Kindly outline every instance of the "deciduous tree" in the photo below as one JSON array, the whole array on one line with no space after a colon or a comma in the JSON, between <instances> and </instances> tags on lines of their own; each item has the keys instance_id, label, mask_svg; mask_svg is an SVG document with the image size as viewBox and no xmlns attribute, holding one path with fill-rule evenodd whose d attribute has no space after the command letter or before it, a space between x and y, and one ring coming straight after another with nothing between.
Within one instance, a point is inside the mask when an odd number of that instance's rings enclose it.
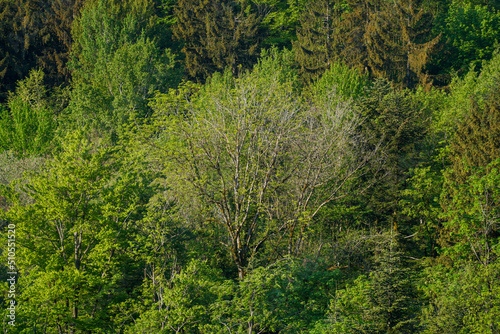
<instances>
[{"instance_id":1,"label":"deciduous tree","mask_svg":"<svg viewBox=\"0 0 500 334\"><path fill-rule=\"evenodd\" d=\"M311 105L302 104L292 90L293 84L280 68L275 56L268 56L252 72L234 80L229 71L223 76L215 76L198 95L180 103L159 102L156 111L159 123L153 133L161 131L160 141L155 144L164 150L162 161L170 172L176 174L184 189L188 186L210 209L209 219L221 224L227 232L223 242L230 253L242 279L249 263L264 247L270 259L278 257L284 252L295 254L300 251L307 227L325 204L346 195L344 184L360 173L366 162L374 157L377 147L370 151L365 145L365 139L356 131L364 120L350 104L336 98L333 92Z\"/></svg>"}]
</instances>

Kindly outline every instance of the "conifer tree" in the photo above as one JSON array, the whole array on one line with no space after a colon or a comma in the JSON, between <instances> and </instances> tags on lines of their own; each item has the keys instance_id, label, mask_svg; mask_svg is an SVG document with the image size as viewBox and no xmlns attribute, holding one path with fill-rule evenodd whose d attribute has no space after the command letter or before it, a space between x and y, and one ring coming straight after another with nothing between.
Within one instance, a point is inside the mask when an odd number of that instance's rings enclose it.
<instances>
[{"instance_id":1,"label":"conifer tree","mask_svg":"<svg viewBox=\"0 0 500 334\"><path fill-rule=\"evenodd\" d=\"M474 101L469 115L462 122L459 126L451 143L452 178L461 183L465 182L470 173L470 167L485 167L493 161L500 158L500 104L498 100L500 93L499 82L496 87L491 91L485 99L483 108Z\"/></svg>"},{"instance_id":2,"label":"conifer tree","mask_svg":"<svg viewBox=\"0 0 500 334\"><path fill-rule=\"evenodd\" d=\"M400 0L393 2L383 3L380 10L371 12L364 37L368 53L368 63L373 74L378 77L384 77L404 87L411 87L418 81L425 81L424 68L434 47L438 41L439 37L431 38L432 15L423 8L421 0Z\"/></svg>"},{"instance_id":3,"label":"conifer tree","mask_svg":"<svg viewBox=\"0 0 500 334\"><path fill-rule=\"evenodd\" d=\"M69 72L67 65L72 43L70 31L72 23L84 0L57 0L48 2L37 0L1 0L0 5L0 16L1 20L0 29L0 78L2 82L0 86L0 101L6 99L8 90L12 91L15 87L15 82L27 76L30 70L38 66L44 70L47 84L52 87L69 82Z\"/></svg>"},{"instance_id":4,"label":"conifer tree","mask_svg":"<svg viewBox=\"0 0 500 334\"><path fill-rule=\"evenodd\" d=\"M230 0L221 1L207 0L180 0L175 10L177 22L173 27L174 37L184 42L183 52L185 56L185 67L190 77L203 82L209 75L217 71L223 71L226 67L231 69L233 74L237 74L239 65L244 69L249 69L256 61L258 53L258 17L254 14L248 14L245 2L241 3Z\"/></svg>"},{"instance_id":5,"label":"conifer tree","mask_svg":"<svg viewBox=\"0 0 500 334\"><path fill-rule=\"evenodd\" d=\"M46 74L49 80L53 82L53 85L64 84L68 84L70 79L70 72L68 63L72 49L73 41L71 33L72 25L74 20L78 15L85 1L86 0L54 0L50 2L50 7L44 19L44 24L50 29L51 39L42 55L38 61L38 65L45 69Z\"/></svg>"},{"instance_id":6,"label":"conifer tree","mask_svg":"<svg viewBox=\"0 0 500 334\"><path fill-rule=\"evenodd\" d=\"M371 325L366 332L371 333L410 333L415 332L415 326L416 322L415 317L418 306L415 297L415 290L412 285L411 274L411 270L403 260L403 254L399 251L395 236L391 235L387 245L381 248L377 259L378 267L371 275L371 287L368 297L368 307L366 310L366 317Z\"/></svg>"},{"instance_id":7,"label":"conifer tree","mask_svg":"<svg viewBox=\"0 0 500 334\"><path fill-rule=\"evenodd\" d=\"M362 1L352 0L346 0L345 12L343 10L341 23L337 37L340 46L338 56L344 63L351 67L357 68L360 72L369 73L368 53L364 38L370 18L370 14L379 10L381 4L381 0L366 0Z\"/></svg>"},{"instance_id":8,"label":"conifer tree","mask_svg":"<svg viewBox=\"0 0 500 334\"><path fill-rule=\"evenodd\" d=\"M340 6L338 1L326 0L322 0L317 2L310 2L301 20L301 26L297 31L297 40L293 45L302 78L306 81L313 79L327 70L334 62L340 52L338 49L340 47L339 42L335 37L339 34Z\"/></svg>"}]
</instances>

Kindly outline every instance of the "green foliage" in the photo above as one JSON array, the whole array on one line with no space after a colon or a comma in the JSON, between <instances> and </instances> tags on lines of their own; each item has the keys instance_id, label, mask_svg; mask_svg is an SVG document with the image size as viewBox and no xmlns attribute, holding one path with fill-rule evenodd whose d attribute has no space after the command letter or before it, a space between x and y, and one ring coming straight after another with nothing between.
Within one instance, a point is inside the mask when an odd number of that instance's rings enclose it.
<instances>
[{"instance_id":1,"label":"green foliage","mask_svg":"<svg viewBox=\"0 0 500 334\"><path fill-rule=\"evenodd\" d=\"M486 266L476 264L462 263L454 268L447 268L443 266L431 266L425 269L425 275L420 288L430 303L422 311L421 320L424 329L422 333L493 333L498 332L500 325L499 319L500 313L500 301L499 297L500 287L499 282L500 276L498 260Z\"/></svg>"},{"instance_id":2,"label":"green foliage","mask_svg":"<svg viewBox=\"0 0 500 334\"><path fill-rule=\"evenodd\" d=\"M433 121L434 132L439 133L443 139L449 140L457 130L457 126L462 123L473 108L484 108L485 99L493 93L491 91L496 89L500 75L500 54L496 51L491 60L484 62L481 71L479 72L471 68L467 74L462 78L455 77L451 85L451 92L448 101L441 112L437 114Z\"/></svg>"},{"instance_id":3,"label":"green foliage","mask_svg":"<svg viewBox=\"0 0 500 334\"><path fill-rule=\"evenodd\" d=\"M268 332L293 333L302 332L325 315L328 303L328 297L333 290L339 278L339 271L327 271L325 264L308 258L302 262L291 259L283 259L280 261L267 267L260 267L253 271L237 286L231 299L221 301L212 308L215 318L221 324L219 333L225 332L227 327L233 329L237 333L249 333Z\"/></svg>"},{"instance_id":4,"label":"green foliage","mask_svg":"<svg viewBox=\"0 0 500 334\"><path fill-rule=\"evenodd\" d=\"M126 333L177 333L181 332L198 333L204 333L203 328L210 324L210 319L211 313L206 311L217 301L219 293L228 282L224 282L219 272L201 261L193 260L183 271L175 275L159 293L159 301L149 310L142 314L133 326L129 327Z\"/></svg>"},{"instance_id":5,"label":"green foliage","mask_svg":"<svg viewBox=\"0 0 500 334\"><path fill-rule=\"evenodd\" d=\"M333 86L339 98L346 99L357 99L362 95L369 84L368 79L366 75L360 75L356 69L352 69L340 63L336 62L311 86L312 94L315 99L323 98L330 93Z\"/></svg>"},{"instance_id":6,"label":"green foliage","mask_svg":"<svg viewBox=\"0 0 500 334\"><path fill-rule=\"evenodd\" d=\"M182 51L185 55L185 67L190 77L198 81L203 81L214 72L221 72L228 67L235 76L243 69L249 69L256 62L259 49L258 44L258 19L256 15L247 11L246 3L232 0L219 1L203 0L192 1L188 0L180 0L175 10L176 23L173 27L174 36L179 40L185 42Z\"/></svg>"},{"instance_id":7,"label":"green foliage","mask_svg":"<svg viewBox=\"0 0 500 334\"><path fill-rule=\"evenodd\" d=\"M445 179L448 183L443 193L442 203L446 210L442 216L449 219L446 225L451 234L453 248L449 249L450 253L462 258L470 258L486 265L495 259L493 253L499 234L499 226L498 221L500 202L500 193L497 186L500 181L500 175L498 169L500 165L500 160L498 159L484 168L476 168L468 170L471 175L460 182L450 179L450 174L445 174Z\"/></svg>"},{"instance_id":8,"label":"green foliage","mask_svg":"<svg viewBox=\"0 0 500 334\"><path fill-rule=\"evenodd\" d=\"M143 32L147 27L141 12L137 13L134 8L120 7L109 1L101 0L95 3L89 2L82 12L81 18L77 21L74 31L76 46L74 85L69 108L70 118L79 126L90 124L101 136L115 138L117 134L121 133L131 114L137 114L140 118L149 114L148 101L156 90L163 90L176 82L176 77L171 77L174 61L173 55L168 50L160 50L153 41L144 36Z\"/></svg>"},{"instance_id":9,"label":"green foliage","mask_svg":"<svg viewBox=\"0 0 500 334\"><path fill-rule=\"evenodd\" d=\"M368 62L370 69L375 76L388 79L404 87L414 87L417 82L425 82L425 67L434 48L438 41L437 37L433 38L431 34L432 14L423 5L423 1L415 0L401 0L393 2L381 2L380 10L371 12L364 36L368 55Z\"/></svg>"},{"instance_id":10,"label":"green foliage","mask_svg":"<svg viewBox=\"0 0 500 334\"><path fill-rule=\"evenodd\" d=\"M419 308L414 282L413 273L403 259L403 254L397 248L394 236L386 236L386 241L379 245L379 253L376 257L377 268L370 273L369 277L362 275L344 289L336 291L335 297L331 300L328 319L317 323L313 333L404 333L411 333L416 331L416 318Z\"/></svg>"},{"instance_id":11,"label":"green foliage","mask_svg":"<svg viewBox=\"0 0 500 334\"><path fill-rule=\"evenodd\" d=\"M18 268L16 328L3 328L16 333L406 333L496 333L500 331L499 273L500 143L499 112L500 54L495 53L499 24L497 6L486 0L393 1L377 0L179 0L0 0L0 243L6 245L5 225L16 224L16 264ZM0 303L5 303L6 253L0 246ZM185 72L175 53L182 50L187 74L198 82L180 81ZM445 85L455 75L449 88L433 89L431 79Z\"/></svg>"},{"instance_id":12,"label":"green foliage","mask_svg":"<svg viewBox=\"0 0 500 334\"><path fill-rule=\"evenodd\" d=\"M300 16L307 4L307 0L252 0L258 13L262 12L266 13L263 17L260 23L265 37L262 42L261 45L266 48L273 46L290 48L293 41L296 40L296 30L299 26L300 22Z\"/></svg>"},{"instance_id":13,"label":"green foliage","mask_svg":"<svg viewBox=\"0 0 500 334\"><path fill-rule=\"evenodd\" d=\"M404 186L409 170L417 166L421 160L420 155L430 120L429 114L431 109L417 96L412 94L408 91L399 91L394 89L387 80L376 80L359 100L358 104L367 121L363 125L363 131L370 139L370 144L377 148L380 155L371 162L369 178L357 180L361 182L368 182L382 175L381 181L368 191L366 201L378 220L382 217L385 217L383 224L399 224L402 219L399 210L400 191Z\"/></svg>"},{"instance_id":14,"label":"green foliage","mask_svg":"<svg viewBox=\"0 0 500 334\"><path fill-rule=\"evenodd\" d=\"M481 65L483 60L489 60L492 56L499 38L500 22L500 14L495 10L485 5L469 3L453 2L446 13L437 18L434 29L436 33L441 33L444 44L443 50L433 57L432 66L434 66L438 72L445 75L449 75L455 72L462 74L471 66L477 67Z\"/></svg>"},{"instance_id":15,"label":"green foliage","mask_svg":"<svg viewBox=\"0 0 500 334\"><path fill-rule=\"evenodd\" d=\"M269 256L273 259L276 245L266 246L270 235L277 233L283 236L288 234L288 253L298 253L303 239L306 226L325 204L343 196L344 184L360 170L366 161L362 136L355 132L362 121L356 112L347 102L339 101L333 93L311 106L302 103L294 93L294 75L283 65L279 64L279 54L272 53L250 72L235 80L229 71L222 75L214 75L195 97L180 104L175 100L166 104L158 104L156 115L157 123L151 133L161 132L161 142L154 145L162 147L162 155L168 172L178 174L177 181L183 189L191 189L211 211L209 218L216 221L225 229L230 242L224 241L242 278L249 260L257 254L260 248L268 247Z\"/></svg>"},{"instance_id":16,"label":"green foliage","mask_svg":"<svg viewBox=\"0 0 500 334\"><path fill-rule=\"evenodd\" d=\"M458 126L455 136L451 140L449 154L450 165L445 174L445 185L442 195L441 203L444 209L443 216L449 220L447 226L453 234L451 242L462 248L460 253L464 256L468 253L466 249L470 247L476 259L480 262L485 264L490 263L491 243L498 235L497 210L499 195L495 185L499 182L498 177L498 159L500 159L500 130L499 125L500 110L497 99L498 93L498 85L497 83L483 99L483 106L474 103L469 113Z\"/></svg>"},{"instance_id":17,"label":"green foliage","mask_svg":"<svg viewBox=\"0 0 500 334\"><path fill-rule=\"evenodd\" d=\"M342 10L340 1L322 0L321 1L309 2L301 16L300 25L297 30L297 40L293 44L294 49L299 67L301 76L306 83L316 78L324 72L338 60L335 56L337 55L338 42L335 37L338 33Z\"/></svg>"},{"instance_id":18,"label":"green foliage","mask_svg":"<svg viewBox=\"0 0 500 334\"><path fill-rule=\"evenodd\" d=\"M424 256L433 256L437 255L437 241L441 227L441 217L442 210L440 201L440 197L444 181L441 171L436 171L434 166L422 167L412 170L412 176L408 180L408 187L402 191L403 198L400 202L403 210L403 214L418 220L418 222L412 231L417 234L415 237L415 243L423 242Z\"/></svg>"},{"instance_id":19,"label":"green foliage","mask_svg":"<svg viewBox=\"0 0 500 334\"><path fill-rule=\"evenodd\" d=\"M56 123L51 111L46 105L45 98L46 92L42 83L43 77L43 72L39 70L31 72L29 77L19 83L15 94L10 97L8 105L9 110L0 105L0 149L5 150L11 150L20 156L22 156L45 153L50 146L53 138L56 127Z\"/></svg>"},{"instance_id":20,"label":"green foliage","mask_svg":"<svg viewBox=\"0 0 500 334\"><path fill-rule=\"evenodd\" d=\"M133 254L129 250L131 246L128 236L136 230L133 222L140 217L142 204L137 177L118 162L119 156L116 151L90 142L80 132L64 139L61 153L45 165L42 171L28 179L24 188L33 200L30 204L23 204L13 196L9 196L13 204L1 217L16 226L16 263L19 273L17 301L19 305L16 315L21 333L33 332L40 328L67 333L89 331L97 333L109 332L120 325L113 322L119 310L115 307L133 292L133 285L141 282L141 272L135 272Z\"/></svg>"},{"instance_id":21,"label":"green foliage","mask_svg":"<svg viewBox=\"0 0 500 334\"><path fill-rule=\"evenodd\" d=\"M339 278L339 271L328 271L323 263L310 260L303 262L291 259L284 259L270 266L257 268L246 276L244 280L237 282L223 279L219 271L209 267L206 262L194 260L180 273L174 275L162 292L160 300L148 311L144 313L129 329L130 333L141 331L148 333L176 333L182 331L193 333L224 333L228 331L235 333L252 333L276 331L283 333L296 333L310 327L312 323L325 316L328 304L328 297Z\"/></svg>"}]
</instances>

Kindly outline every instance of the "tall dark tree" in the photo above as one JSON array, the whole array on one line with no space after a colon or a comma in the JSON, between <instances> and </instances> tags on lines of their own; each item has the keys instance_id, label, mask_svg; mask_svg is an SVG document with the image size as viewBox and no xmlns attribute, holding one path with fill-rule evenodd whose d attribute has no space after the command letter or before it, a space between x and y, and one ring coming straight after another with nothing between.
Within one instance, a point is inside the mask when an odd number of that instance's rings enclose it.
<instances>
[{"instance_id":1,"label":"tall dark tree","mask_svg":"<svg viewBox=\"0 0 500 334\"><path fill-rule=\"evenodd\" d=\"M371 168L372 172L383 176L366 194L367 208L371 209L374 215L373 220L384 224L397 224L400 218L399 208L400 192L404 187L409 170L418 166L422 144L429 125L428 110L423 107L423 103L406 91L396 90L386 79L377 79L371 87L367 89L364 96L360 98L358 103L367 119L362 131L368 134L372 140L371 145L380 145L380 150L383 158L372 162ZM366 182L362 178L360 182Z\"/></svg>"},{"instance_id":2,"label":"tall dark tree","mask_svg":"<svg viewBox=\"0 0 500 334\"><path fill-rule=\"evenodd\" d=\"M412 272L407 263L403 260L403 253L399 250L395 237L391 237L387 245L379 250L380 252L376 259L378 263L378 267L371 275L371 289L369 290L368 303L366 310L366 317L371 325L367 329L366 333L413 333L416 329L416 316L418 309L418 304L416 298L416 291L412 283Z\"/></svg>"},{"instance_id":3,"label":"tall dark tree","mask_svg":"<svg viewBox=\"0 0 500 334\"><path fill-rule=\"evenodd\" d=\"M340 2L336 0L323 0L315 2L310 2L307 7L301 19L301 25L297 32L297 41L293 43L297 60L302 78L308 81L315 78L325 72L335 61L339 52L339 42L336 37L339 33L339 23L341 11Z\"/></svg>"},{"instance_id":4,"label":"tall dark tree","mask_svg":"<svg viewBox=\"0 0 500 334\"><path fill-rule=\"evenodd\" d=\"M493 88L484 101L484 106L480 106L477 102L473 101L473 106L466 118L460 124L451 143L451 160L452 164L451 171L452 178L459 182L463 183L471 172L470 167L485 167L490 163L500 157L500 106L498 98L500 97L500 83L497 82L497 87Z\"/></svg>"},{"instance_id":5,"label":"tall dark tree","mask_svg":"<svg viewBox=\"0 0 500 334\"><path fill-rule=\"evenodd\" d=\"M411 87L417 83L425 80L424 68L429 60L429 56L438 41L439 37L431 38L431 31L433 18L430 12L425 10L420 0L399 0L394 2L385 2L379 10L371 13L364 37L368 53L368 63L373 74L378 77L384 77L404 87Z\"/></svg>"},{"instance_id":6,"label":"tall dark tree","mask_svg":"<svg viewBox=\"0 0 500 334\"><path fill-rule=\"evenodd\" d=\"M27 76L30 70L36 67L42 68L46 74L45 80L48 85L53 87L68 82L70 74L67 65L72 44L71 33L71 25L79 10L85 0L57 0L48 2L37 0L17 0L13 1L3 0L0 3L0 57L0 101L5 101L7 96L6 92L15 88L15 82Z\"/></svg>"},{"instance_id":7,"label":"tall dark tree","mask_svg":"<svg viewBox=\"0 0 500 334\"><path fill-rule=\"evenodd\" d=\"M222 1L208 0L180 0L175 10L175 14L177 21L173 28L174 37L184 42L183 52L185 56L185 67L190 77L203 82L209 75L217 71L222 71L226 68L230 68L233 73L237 74L239 65L244 69L249 69L257 61L259 40L258 27L258 18L256 14L247 14L247 4L229 0Z\"/></svg>"},{"instance_id":8,"label":"tall dark tree","mask_svg":"<svg viewBox=\"0 0 500 334\"><path fill-rule=\"evenodd\" d=\"M341 25L339 29L339 34L337 38L341 46L338 50L338 57L349 66L356 68L361 72L365 73L369 72L368 53L364 38L367 27L370 21L370 14L379 10L381 5L381 0L366 0L362 1L352 0L345 0L346 7L342 15Z\"/></svg>"}]
</instances>

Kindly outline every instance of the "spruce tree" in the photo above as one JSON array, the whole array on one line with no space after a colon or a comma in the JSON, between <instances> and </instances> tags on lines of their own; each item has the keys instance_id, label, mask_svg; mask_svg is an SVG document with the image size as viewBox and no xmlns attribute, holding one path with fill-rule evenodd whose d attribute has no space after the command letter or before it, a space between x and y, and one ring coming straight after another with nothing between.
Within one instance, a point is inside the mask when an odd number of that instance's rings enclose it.
<instances>
[{"instance_id":1,"label":"spruce tree","mask_svg":"<svg viewBox=\"0 0 500 334\"><path fill-rule=\"evenodd\" d=\"M497 81L496 86L486 97L482 106L473 100L472 107L468 116L460 124L451 142L451 160L452 164L450 176L458 182L464 183L471 172L470 167L485 167L492 162L500 157L500 104L498 99L500 96L500 82Z\"/></svg>"},{"instance_id":2,"label":"spruce tree","mask_svg":"<svg viewBox=\"0 0 500 334\"><path fill-rule=\"evenodd\" d=\"M47 10L47 14L44 19L44 23L50 30L51 38L43 53L38 59L38 65L45 69L46 75L49 80L53 85L68 84L70 80L71 75L68 63L72 49L73 41L71 33L72 25L74 20L78 15L83 5L85 0L54 0L50 2L50 6Z\"/></svg>"},{"instance_id":3,"label":"spruce tree","mask_svg":"<svg viewBox=\"0 0 500 334\"><path fill-rule=\"evenodd\" d=\"M382 246L376 259L378 266L376 270L370 275L371 279L371 286L368 297L368 307L365 312L368 325L364 332L371 333L414 333L416 329L416 321L415 317L419 307L416 297L416 292L412 282L411 270L408 265L403 259L403 254L398 249L396 236L391 235L386 245Z\"/></svg>"},{"instance_id":4,"label":"spruce tree","mask_svg":"<svg viewBox=\"0 0 500 334\"><path fill-rule=\"evenodd\" d=\"M249 69L256 62L258 54L258 17L254 14L248 14L245 2L241 3L230 0L221 1L209 0L180 0L175 10L175 14L177 21L173 28L174 37L184 42L183 52L185 56L185 67L190 77L202 82L212 73L228 68L237 75L239 65L244 69Z\"/></svg>"},{"instance_id":5,"label":"spruce tree","mask_svg":"<svg viewBox=\"0 0 500 334\"><path fill-rule=\"evenodd\" d=\"M335 36L339 35L339 24L341 11L339 1L335 0L323 0L315 2L310 2L301 19L301 26L297 31L297 40L293 45L302 78L307 82L317 77L327 70L334 62L337 58L341 46Z\"/></svg>"},{"instance_id":6,"label":"spruce tree","mask_svg":"<svg viewBox=\"0 0 500 334\"><path fill-rule=\"evenodd\" d=\"M432 38L431 31L433 18L431 14L422 7L422 0L398 0L394 2L385 2L379 10L370 13L369 20L364 37L364 41L368 52L368 63L373 74L378 77L384 77L404 87L413 87L418 81L422 82L426 80L424 70L425 66L429 60L429 56L440 38Z\"/></svg>"},{"instance_id":7,"label":"spruce tree","mask_svg":"<svg viewBox=\"0 0 500 334\"><path fill-rule=\"evenodd\" d=\"M368 74L369 70L368 53L364 38L370 18L370 14L379 10L381 5L380 0L366 0L362 1L352 0L346 0L346 9L342 14L342 18L338 36L337 37L340 46L338 57L349 66L356 68L361 72Z\"/></svg>"},{"instance_id":8,"label":"spruce tree","mask_svg":"<svg viewBox=\"0 0 500 334\"><path fill-rule=\"evenodd\" d=\"M72 44L71 33L71 26L84 0L56 0L52 1L30 0L0 0L0 102L4 102L7 98L7 91L15 90L15 82L25 78L34 67L41 67L45 73L45 80L49 87L61 85L69 82L70 74L67 65Z\"/></svg>"}]
</instances>

